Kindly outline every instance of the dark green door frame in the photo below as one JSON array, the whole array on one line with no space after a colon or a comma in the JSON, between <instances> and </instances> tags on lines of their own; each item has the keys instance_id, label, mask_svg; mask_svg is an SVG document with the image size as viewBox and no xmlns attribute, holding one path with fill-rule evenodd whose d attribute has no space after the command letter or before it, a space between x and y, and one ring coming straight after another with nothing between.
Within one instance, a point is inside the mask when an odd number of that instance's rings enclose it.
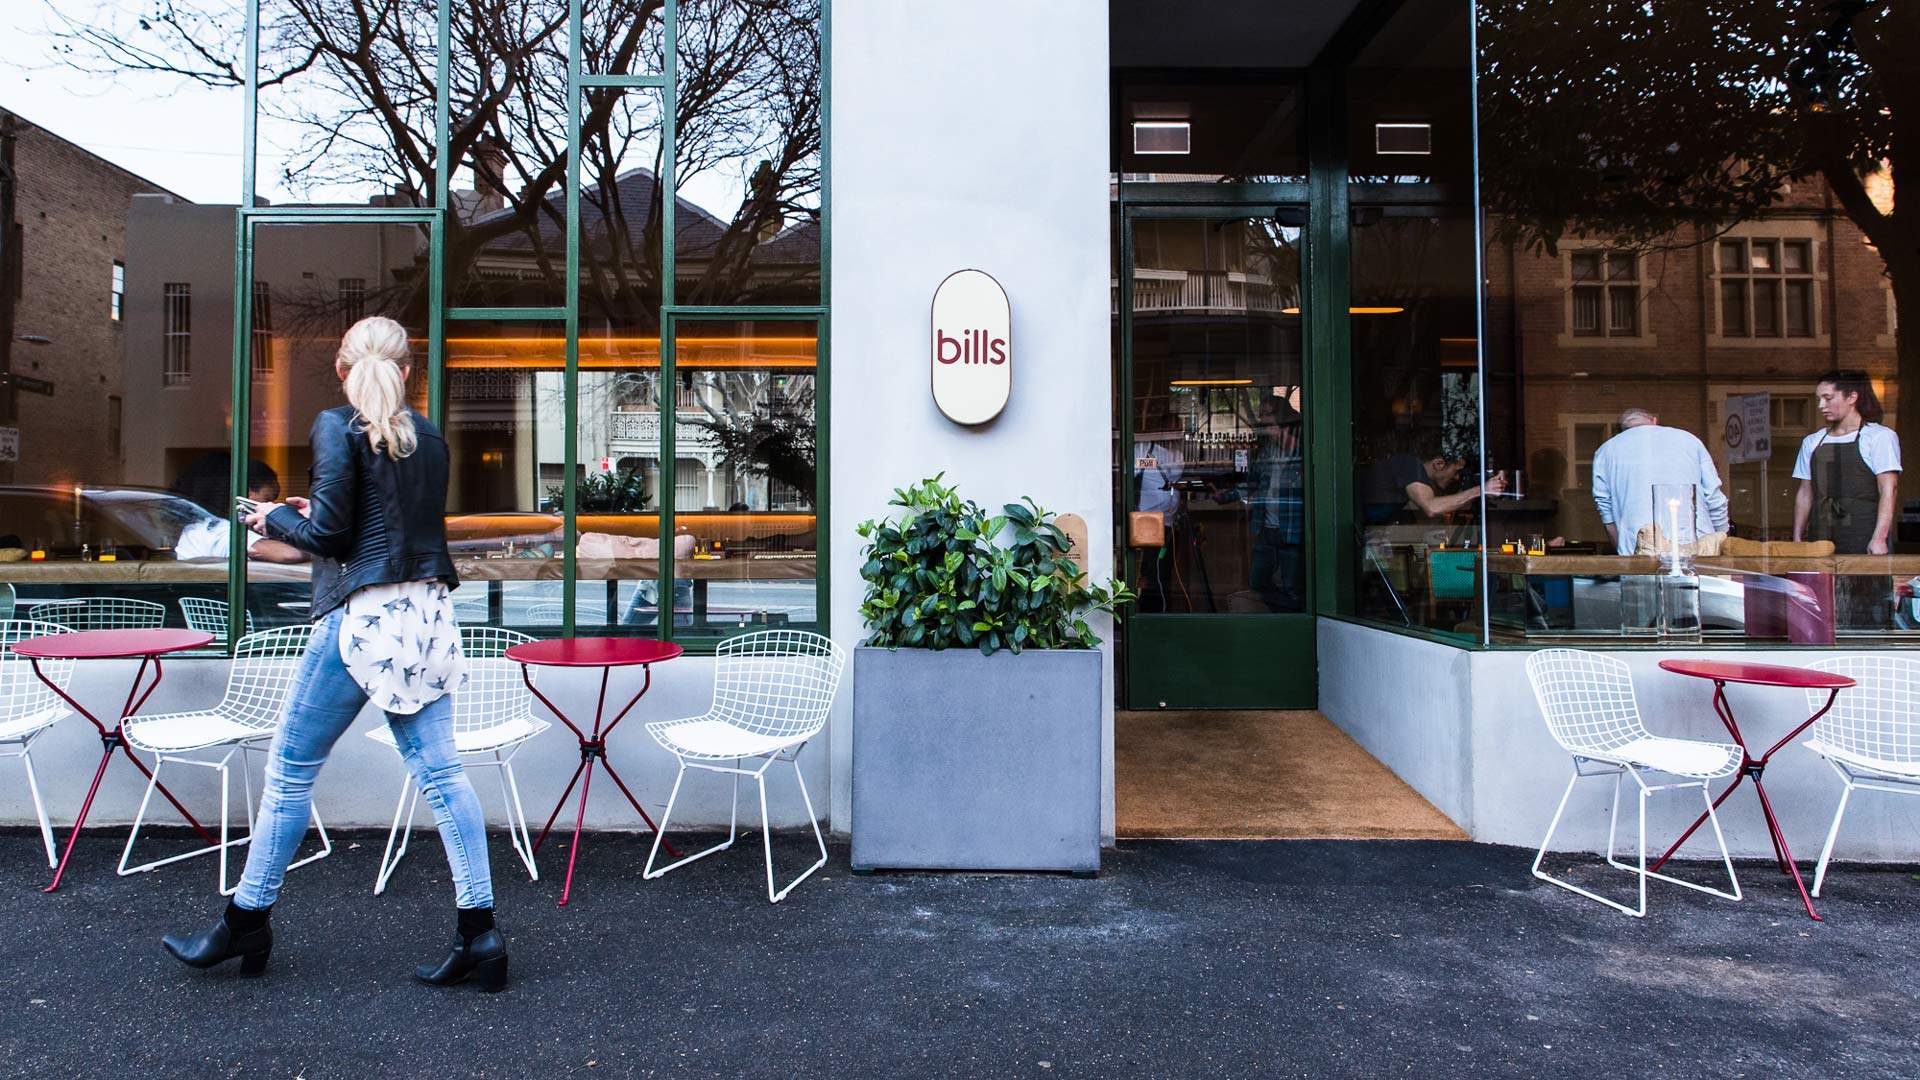
<instances>
[{"instance_id":1,"label":"dark green door frame","mask_svg":"<svg viewBox=\"0 0 1920 1080\"><path fill-rule=\"evenodd\" d=\"M1129 613L1122 615L1121 706L1129 708L1313 708L1317 700L1317 674L1314 656L1315 614L1323 585L1316 579L1319 503L1312 495L1317 471L1311 455L1322 439L1316 428L1317 397L1315 333L1310 315L1302 328L1303 383L1308 389L1303 411L1308 453L1307 606L1303 613ZM1116 212L1119 216L1119 361L1117 373L1116 520L1123 523L1138 497L1133 472L1126 459L1133 444L1133 331L1134 223L1141 220L1259 217L1309 213L1304 184L1256 185L1157 185L1137 193L1122 185ZM1313 254L1311 240L1303 246L1302 300L1310 305ZM1131 576L1135 563L1122 535L1115 563Z\"/></svg>"}]
</instances>

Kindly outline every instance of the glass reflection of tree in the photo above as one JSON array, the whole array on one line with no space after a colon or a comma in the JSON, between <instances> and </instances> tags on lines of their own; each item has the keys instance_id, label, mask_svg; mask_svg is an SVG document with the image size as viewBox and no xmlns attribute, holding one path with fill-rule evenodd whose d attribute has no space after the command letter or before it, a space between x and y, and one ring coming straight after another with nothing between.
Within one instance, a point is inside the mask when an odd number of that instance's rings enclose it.
<instances>
[{"instance_id":1,"label":"glass reflection of tree","mask_svg":"<svg viewBox=\"0 0 1920 1080\"><path fill-rule=\"evenodd\" d=\"M1920 209L1920 199L1900 199L1895 164L1920 152L1920 116L1913 108L1913 44L1920 39L1920 5L1892 0L1708 0L1630 5L1606 0L1480 0L1479 12L1481 163L1484 198L1496 238L1551 252L1567 235L1593 233L1625 246L1656 247L1688 244L1774 207L1796 181L1818 177L1884 261L1896 307L1900 430L1920 430Z\"/></svg>"},{"instance_id":2,"label":"glass reflection of tree","mask_svg":"<svg viewBox=\"0 0 1920 1080\"><path fill-rule=\"evenodd\" d=\"M684 0L679 4L676 169L678 180L739 197L729 216L680 203L676 302L683 304L818 303L821 90L819 0ZM260 0L261 121L288 142L271 172L263 152L261 186L312 200L423 206L435 185L436 5L412 0ZM562 293L567 162L567 0L463 0L451 6L450 162L473 170L474 195L459 194L445 224L446 279L454 302L487 302L481 268L502 262L550 303ZM583 324L639 335L658 334L661 293L662 112L658 90L592 89L583 94L580 127L583 234L581 287ZM158 73L233 89L245 81L240 33L247 0L170 0L138 10L64 19L56 34L63 62L95 74ZM663 72L663 0L587 0L581 46L588 72ZM737 421L721 438L786 480L812 465L811 435L800 439L798 425L737 403L716 407L712 422ZM426 310L425 231L408 261L372 285L367 306L422 326ZM301 308L316 327L339 300L317 292ZM726 401L760 392L743 385L718 395Z\"/></svg>"}]
</instances>

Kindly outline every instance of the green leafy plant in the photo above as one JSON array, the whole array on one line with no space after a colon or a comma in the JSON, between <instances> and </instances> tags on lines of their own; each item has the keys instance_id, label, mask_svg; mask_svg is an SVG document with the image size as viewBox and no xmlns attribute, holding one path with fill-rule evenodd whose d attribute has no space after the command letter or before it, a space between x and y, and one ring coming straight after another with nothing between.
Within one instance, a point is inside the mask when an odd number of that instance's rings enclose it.
<instances>
[{"instance_id":1,"label":"green leafy plant","mask_svg":"<svg viewBox=\"0 0 1920 1080\"><path fill-rule=\"evenodd\" d=\"M902 508L900 514L859 524L866 560L860 572L867 586L860 611L870 630L866 645L933 649L974 648L987 655L1000 650L1093 648L1101 642L1086 620L1092 611L1113 612L1135 596L1120 580L1093 585L1067 556L1070 544L1054 515L1027 497L991 517L972 500L962 500L941 474L896 492L889 505Z\"/></svg>"},{"instance_id":2,"label":"green leafy plant","mask_svg":"<svg viewBox=\"0 0 1920 1080\"><path fill-rule=\"evenodd\" d=\"M622 513L645 511L652 496L639 469L627 469L617 471L590 473L582 476L576 486L576 501L580 513ZM564 493L562 487L555 485L546 488L550 504L557 509L562 503Z\"/></svg>"}]
</instances>

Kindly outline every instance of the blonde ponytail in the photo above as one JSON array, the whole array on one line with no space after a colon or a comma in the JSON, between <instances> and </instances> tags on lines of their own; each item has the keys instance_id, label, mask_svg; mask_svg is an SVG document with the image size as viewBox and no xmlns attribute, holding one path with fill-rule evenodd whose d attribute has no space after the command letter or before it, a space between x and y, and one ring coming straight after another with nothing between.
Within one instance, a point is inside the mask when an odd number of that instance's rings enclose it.
<instances>
[{"instance_id":1,"label":"blonde ponytail","mask_svg":"<svg viewBox=\"0 0 1920 1080\"><path fill-rule=\"evenodd\" d=\"M379 315L361 319L346 331L336 358L336 367L343 375L346 398L357 411L356 426L367 432L373 449L396 459L410 455L416 448L417 440L412 417L407 404L405 380L401 365L411 361L407 331L397 321Z\"/></svg>"}]
</instances>

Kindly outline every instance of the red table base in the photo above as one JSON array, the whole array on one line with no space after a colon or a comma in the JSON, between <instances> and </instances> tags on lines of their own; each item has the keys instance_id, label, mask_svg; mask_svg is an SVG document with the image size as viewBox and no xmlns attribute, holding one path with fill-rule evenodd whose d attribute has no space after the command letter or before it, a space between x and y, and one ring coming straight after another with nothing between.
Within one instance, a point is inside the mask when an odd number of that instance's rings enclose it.
<instances>
[{"instance_id":1,"label":"red table base","mask_svg":"<svg viewBox=\"0 0 1920 1080\"><path fill-rule=\"evenodd\" d=\"M579 738L581 760L539 836L532 844L536 854L576 785L580 788L576 819L563 888L558 904L564 907L568 902L584 824L584 813L594 768L597 763L616 784L633 808L653 831L658 832L658 826L644 809L614 768L607 756L606 738L650 689L651 667L645 667L646 677L642 687L611 721L602 726L611 667L604 668L591 735L576 725L534 686L527 667L522 664L523 680L534 696ZM678 853L663 838L663 846L676 857Z\"/></svg>"},{"instance_id":2,"label":"red table base","mask_svg":"<svg viewBox=\"0 0 1920 1080\"><path fill-rule=\"evenodd\" d=\"M1716 678L1713 702L1716 714L1742 751L1742 761L1736 778L1714 801L1715 812L1745 780L1751 779L1758 798L1769 833L1776 860L1782 872L1792 877L1808 914L1814 921L1822 921L1811 901L1810 895L1799 873L1770 802L1762 779L1765 768L1773 754L1797 737L1832 708L1840 690L1830 690L1828 700L1823 707L1756 758L1750 752L1736 722L1725 692L1726 682ZM1709 818L1704 812L1649 868L1653 871L1659 871L1675 853Z\"/></svg>"},{"instance_id":3,"label":"red table base","mask_svg":"<svg viewBox=\"0 0 1920 1080\"><path fill-rule=\"evenodd\" d=\"M59 886L76 843L86 822L106 770L117 748L149 781L153 775L128 747L123 734L124 718L137 712L158 686L164 673L158 654L143 656L126 701L114 726L109 729L65 691L42 674L37 659L30 658L34 673L72 708L96 727L102 740L103 751L91 783L75 821L51 883L41 891L53 893ZM208 844L218 843L215 837L195 819L163 784L154 786ZM153 667L153 679L144 692L139 689L149 665Z\"/></svg>"}]
</instances>

